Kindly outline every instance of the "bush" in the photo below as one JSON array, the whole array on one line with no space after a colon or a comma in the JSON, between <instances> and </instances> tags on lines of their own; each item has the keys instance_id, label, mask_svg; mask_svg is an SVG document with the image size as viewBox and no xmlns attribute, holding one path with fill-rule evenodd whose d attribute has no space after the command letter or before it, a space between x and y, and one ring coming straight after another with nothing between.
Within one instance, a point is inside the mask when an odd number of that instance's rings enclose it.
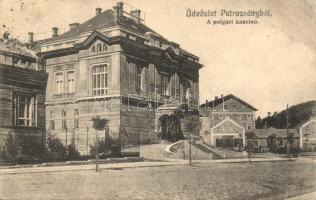
<instances>
[{"instance_id":1,"label":"bush","mask_svg":"<svg viewBox=\"0 0 316 200\"><path fill-rule=\"evenodd\" d=\"M62 143L59 138L56 137L50 134L49 133L47 141L48 151L48 160L53 160L58 159L56 160L61 160L65 159L67 154L65 146Z\"/></svg>"},{"instance_id":2,"label":"bush","mask_svg":"<svg viewBox=\"0 0 316 200\"><path fill-rule=\"evenodd\" d=\"M103 139L99 141L98 145L98 149L99 155L104 158L110 155L117 155L119 156L121 152L120 146L119 144L119 140L116 140L109 136L105 139ZM96 144L92 145L90 145L90 155L93 156L96 154Z\"/></svg>"},{"instance_id":3,"label":"bush","mask_svg":"<svg viewBox=\"0 0 316 200\"><path fill-rule=\"evenodd\" d=\"M74 145L70 144L69 146L68 144L68 149L67 160L79 160L80 158L80 154L76 149Z\"/></svg>"},{"instance_id":4,"label":"bush","mask_svg":"<svg viewBox=\"0 0 316 200\"><path fill-rule=\"evenodd\" d=\"M15 162L14 161L16 157L16 154L15 143L13 135L10 133L7 138L3 147L1 150L1 159L6 160L11 162Z\"/></svg>"}]
</instances>

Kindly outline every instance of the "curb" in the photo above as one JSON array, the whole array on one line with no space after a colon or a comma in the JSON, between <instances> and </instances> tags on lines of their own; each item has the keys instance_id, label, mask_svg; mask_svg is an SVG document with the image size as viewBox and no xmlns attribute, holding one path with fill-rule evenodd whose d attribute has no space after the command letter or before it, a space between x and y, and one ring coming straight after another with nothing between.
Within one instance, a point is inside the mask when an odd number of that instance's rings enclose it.
<instances>
[{"instance_id":1,"label":"curb","mask_svg":"<svg viewBox=\"0 0 316 200\"><path fill-rule=\"evenodd\" d=\"M89 160L83 161L71 161L59 162L51 163L33 164L23 165L5 166L1 166L0 169L12 169L27 168L46 167L51 167L66 166L85 165L94 164L95 162L94 158ZM144 157L125 157L123 158L115 158L99 159L99 164L105 164L124 163L142 162L145 160Z\"/></svg>"}]
</instances>

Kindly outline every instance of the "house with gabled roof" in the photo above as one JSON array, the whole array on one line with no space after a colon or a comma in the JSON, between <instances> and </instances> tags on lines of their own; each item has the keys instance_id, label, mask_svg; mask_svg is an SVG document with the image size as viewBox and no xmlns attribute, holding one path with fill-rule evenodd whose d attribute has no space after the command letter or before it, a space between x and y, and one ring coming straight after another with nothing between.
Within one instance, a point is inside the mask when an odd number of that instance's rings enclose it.
<instances>
[{"instance_id":1,"label":"house with gabled roof","mask_svg":"<svg viewBox=\"0 0 316 200\"><path fill-rule=\"evenodd\" d=\"M46 112L47 116L46 125L49 132L57 135L65 145L73 144L81 154L88 154L90 145L95 142L95 134L92 127L91 117L98 116L109 120L108 129L112 137L122 139L126 145L131 141L135 143L144 142L148 143L161 138L172 139L188 137L192 134L198 136L198 123L199 119L198 112L189 112L198 109L199 83L199 70L202 66L198 57L184 49L178 44L165 38L144 24L144 20L141 16L141 11L135 8L129 12L125 9L124 4L119 2L113 8L102 12L101 8L96 8L96 16L83 23L71 23L68 32L59 35L57 26L52 29L52 37L47 39L33 42L35 47L46 63L46 70L49 74L46 92ZM168 105L173 102L190 108L180 112L172 106L164 106L163 109L157 109L161 106ZM121 134L122 126L127 134ZM119 138L123 135L128 135L125 139Z\"/></svg>"},{"instance_id":2,"label":"house with gabled roof","mask_svg":"<svg viewBox=\"0 0 316 200\"><path fill-rule=\"evenodd\" d=\"M314 116L305 122L298 125L294 128L298 131L300 139L300 145L299 145L302 151L310 152L311 151L315 152L316 150L316 117Z\"/></svg>"},{"instance_id":3,"label":"house with gabled roof","mask_svg":"<svg viewBox=\"0 0 316 200\"><path fill-rule=\"evenodd\" d=\"M204 138L204 142L208 143L214 146L224 146L237 148L245 145L245 133L249 132L253 132L255 129L255 113L257 109L241 99L232 94L219 98L217 97L212 101L206 101L206 103L200 105L199 109L200 117L200 135Z\"/></svg>"}]
</instances>

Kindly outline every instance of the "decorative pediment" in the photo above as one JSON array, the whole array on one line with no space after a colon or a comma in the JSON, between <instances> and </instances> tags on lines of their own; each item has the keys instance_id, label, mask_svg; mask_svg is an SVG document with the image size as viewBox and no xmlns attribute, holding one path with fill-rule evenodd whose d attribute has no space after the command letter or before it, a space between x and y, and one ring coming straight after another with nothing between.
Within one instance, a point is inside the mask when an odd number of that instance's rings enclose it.
<instances>
[{"instance_id":1,"label":"decorative pediment","mask_svg":"<svg viewBox=\"0 0 316 200\"><path fill-rule=\"evenodd\" d=\"M109 38L103 34L99 32L95 31L84 41L80 44L80 48L83 49L87 49L89 48L91 52L107 51L105 50L107 50L109 45L110 45L110 38Z\"/></svg>"},{"instance_id":2,"label":"decorative pediment","mask_svg":"<svg viewBox=\"0 0 316 200\"><path fill-rule=\"evenodd\" d=\"M176 58L176 54L172 47L168 46L170 47L168 47L164 50L164 54L167 59L171 60L175 60Z\"/></svg>"},{"instance_id":3,"label":"decorative pediment","mask_svg":"<svg viewBox=\"0 0 316 200\"><path fill-rule=\"evenodd\" d=\"M94 53L106 52L108 50L109 46L105 43L102 41L98 39L93 43L91 44L89 48L89 52Z\"/></svg>"}]
</instances>

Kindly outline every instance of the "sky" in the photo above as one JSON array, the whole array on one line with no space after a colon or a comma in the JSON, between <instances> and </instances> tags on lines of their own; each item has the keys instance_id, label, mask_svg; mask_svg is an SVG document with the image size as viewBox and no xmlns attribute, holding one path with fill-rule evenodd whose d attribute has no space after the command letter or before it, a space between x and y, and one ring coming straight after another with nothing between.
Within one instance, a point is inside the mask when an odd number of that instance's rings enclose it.
<instances>
[{"instance_id":1,"label":"sky","mask_svg":"<svg viewBox=\"0 0 316 200\"><path fill-rule=\"evenodd\" d=\"M234 94L258 109L257 115L266 116L267 112L282 111L288 103L289 106L316 99L316 0L181 0L124 0L125 6L133 6L145 12L145 24L163 36L178 43L183 48L200 57L200 61L204 66L200 71L200 102L203 103L206 99L211 100L216 96ZM0 32L11 30L13 36L22 39L27 38L27 32L34 32L37 38L50 36L52 27L57 26L63 31L68 30L68 24L75 22L81 23L94 16L96 7L100 7L104 10L112 8L117 1L109 0L0 0ZM257 19L253 17L222 17L219 12L223 9L241 11L270 9L271 16L258 18L258 24L239 24L215 25L207 24L208 20L214 20ZM217 11L217 15L208 17L187 17L186 14L188 9Z\"/></svg>"}]
</instances>

